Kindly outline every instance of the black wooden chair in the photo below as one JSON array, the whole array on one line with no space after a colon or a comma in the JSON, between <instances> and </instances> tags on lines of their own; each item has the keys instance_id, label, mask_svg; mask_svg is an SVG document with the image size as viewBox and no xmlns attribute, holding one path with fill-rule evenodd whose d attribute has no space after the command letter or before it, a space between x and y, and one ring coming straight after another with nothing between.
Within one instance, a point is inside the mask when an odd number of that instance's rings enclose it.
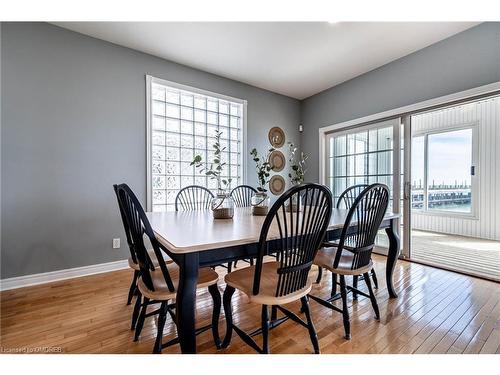
<instances>
[{"instance_id":1,"label":"black wooden chair","mask_svg":"<svg viewBox=\"0 0 500 375\"><path fill-rule=\"evenodd\" d=\"M260 235L256 265L234 271L225 275L226 287L223 299L227 328L222 347L227 347L230 343L233 329L242 340L260 353L269 353L268 333L270 329L275 328L289 318L308 329L315 353L319 353L319 343L311 317L307 296L312 287L313 281L309 276L313 260L324 237L329 223L333 204L330 190L324 186L316 184L304 184L292 188L282 195L271 208L265 219ZM261 327L251 333L246 333L233 323L231 301L232 296L236 289L246 294L251 303L262 304ZM283 305L300 300L306 319L306 323L294 313L283 307ZM291 212L286 209L286 203L290 204L302 192L304 199L304 207ZM276 260L264 263L264 256L268 254L270 247L276 252ZM262 333L263 347L259 347L252 337ZM279 235L279 239L267 243L267 237L270 232ZM268 305L272 308L271 320L268 314ZM285 316L278 319L278 311L282 312Z\"/></svg>"},{"instance_id":2,"label":"black wooden chair","mask_svg":"<svg viewBox=\"0 0 500 375\"><path fill-rule=\"evenodd\" d=\"M178 337L163 343L163 331L168 313L176 324L175 304L168 302L175 299L179 278L179 267L174 263L167 264L164 260L162 251L143 209L135 195L125 183L116 187L117 195L123 209L130 232L132 244L139 267L140 276L137 283L138 295L134 309L134 314L141 310L137 322L134 341L138 340L146 317L158 314L157 334L153 352L160 353L163 348L178 343ZM220 294L217 286L218 274L210 268L200 268L197 288L207 287L212 297L214 305L212 317L212 324L196 329L197 334L205 331L211 328L216 346L220 348L220 341L218 333L218 322L220 313L221 301ZM145 249L144 237L147 237L153 248L153 254L156 258L156 264L152 258L152 254ZM160 308L147 314L148 306L160 303Z\"/></svg>"},{"instance_id":3,"label":"black wooden chair","mask_svg":"<svg viewBox=\"0 0 500 375\"><path fill-rule=\"evenodd\" d=\"M355 200L364 189L370 185L366 184L358 184L350 187L343 191L343 192L338 199L336 204L336 208L343 208L349 210L352 206ZM331 295L335 296L337 292L337 275L334 273L332 273L332 288ZM371 269L371 274L373 281L374 287L378 290L378 282L375 270ZM323 268L319 267L318 270L318 275L315 283L319 283L322 277ZM353 276L353 286L357 289L358 281L358 276ZM357 300L357 294L353 292L353 298Z\"/></svg>"},{"instance_id":4,"label":"black wooden chair","mask_svg":"<svg viewBox=\"0 0 500 375\"><path fill-rule=\"evenodd\" d=\"M214 197L213 193L208 189L202 186L193 185L182 188L177 195L175 201L175 211L186 211L201 210L210 209L212 200Z\"/></svg>"},{"instance_id":5,"label":"black wooden chair","mask_svg":"<svg viewBox=\"0 0 500 375\"><path fill-rule=\"evenodd\" d=\"M239 185L232 190L230 194L233 199L235 203L236 207L251 207L252 203L251 201L252 197L257 191L256 189L248 185Z\"/></svg>"},{"instance_id":6,"label":"black wooden chair","mask_svg":"<svg viewBox=\"0 0 500 375\"><path fill-rule=\"evenodd\" d=\"M252 197L257 191L256 189L248 185L239 185L232 190L230 194L233 199L235 203L236 207L251 207L252 203ZM255 264L253 258L247 259L243 260L251 265ZM234 261L234 266L236 267L238 260Z\"/></svg>"},{"instance_id":7,"label":"black wooden chair","mask_svg":"<svg viewBox=\"0 0 500 375\"><path fill-rule=\"evenodd\" d=\"M118 197L117 189L118 185L114 184L113 187L118 200L118 204L123 225L126 237L128 248L129 246L130 255L128 258L128 264L130 268L134 271L133 278L129 290L127 301L127 305L131 304L133 297L136 292L137 288L137 281L140 274L138 261L133 246L130 229L127 222L124 210ZM148 250L150 257L155 265L155 266L159 266L157 260L152 249ZM133 316L131 329L135 329L135 322L137 317Z\"/></svg>"},{"instance_id":8,"label":"black wooden chair","mask_svg":"<svg viewBox=\"0 0 500 375\"><path fill-rule=\"evenodd\" d=\"M340 290L342 302L342 310L332 304L332 298L326 300L310 294L309 297L324 306L342 313L346 340L350 338L350 330L349 315L347 303L347 289L370 298L377 321L380 317L376 299L371 284L369 273L373 267L371 255L377 233L386 211L389 200L389 191L387 186L382 184L372 184L364 189L357 197L350 208L338 243L328 243L329 247L325 247L319 250L314 260L314 264L327 269L340 277ZM354 287L347 286L345 280L346 275L358 276L363 274L369 294L363 292ZM355 231L349 230L352 220L357 223Z\"/></svg>"}]
</instances>

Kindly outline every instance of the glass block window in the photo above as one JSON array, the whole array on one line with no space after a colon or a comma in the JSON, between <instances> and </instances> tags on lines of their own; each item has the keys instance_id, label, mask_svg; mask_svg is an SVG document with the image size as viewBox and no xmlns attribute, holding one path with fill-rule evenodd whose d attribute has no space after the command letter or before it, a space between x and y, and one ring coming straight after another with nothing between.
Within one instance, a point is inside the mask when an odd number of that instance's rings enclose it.
<instances>
[{"instance_id":1,"label":"glass block window","mask_svg":"<svg viewBox=\"0 0 500 375\"><path fill-rule=\"evenodd\" d=\"M221 146L226 148L222 155L222 162L227 163L223 171L223 178L231 178L231 188L242 183L242 142L244 118L244 101L221 96L156 79L151 77L151 81L148 86L150 101L148 117L150 122L149 128L150 138L150 184L148 206L154 211L171 211L175 209L175 198L180 189L190 185L198 185L206 187L216 194L216 181L210 179L190 165L195 155L200 155L203 161L213 161L216 130L221 132Z\"/></svg>"}]
</instances>

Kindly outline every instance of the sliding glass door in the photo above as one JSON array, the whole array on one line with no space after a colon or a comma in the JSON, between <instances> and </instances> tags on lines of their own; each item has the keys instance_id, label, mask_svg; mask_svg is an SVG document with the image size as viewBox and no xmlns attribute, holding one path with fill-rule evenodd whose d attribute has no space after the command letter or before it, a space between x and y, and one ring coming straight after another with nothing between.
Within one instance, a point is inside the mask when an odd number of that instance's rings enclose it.
<instances>
[{"instance_id":1,"label":"sliding glass door","mask_svg":"<svg viewBox=\"0 0 500 375\"><path fill-rule=\"evenodd\" d=\"M439 107L381 122L353 126L325 133L325 165L323 181L330 187L336 200L347 187L359 184L384 183L389 187L391 194L390 211L401 213L400 226L402 256L419 261L462 272L500 281L500 132L500 96L491 96L454 105ZM377 240L379 252L387 243L384 233Z\"/></svg>"}]
</instances>

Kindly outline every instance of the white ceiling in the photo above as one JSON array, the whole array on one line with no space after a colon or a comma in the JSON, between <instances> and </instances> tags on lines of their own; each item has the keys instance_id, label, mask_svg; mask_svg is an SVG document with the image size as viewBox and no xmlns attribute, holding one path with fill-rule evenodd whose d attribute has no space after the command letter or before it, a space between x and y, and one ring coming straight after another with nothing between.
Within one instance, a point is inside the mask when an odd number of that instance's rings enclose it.
<instances>
[{"instance_id":1,"label":"white ceiling","mask_svg":"<svg viewBox=\"0 0 500 375\"><path fill-rule=\"evenodd\" d=\"M164 58L185 65L299 99L305 98L423 48L478 24L477 22L402 22L398 23L382 22L345 22L338 23L316 22L227 22L60 22L55 24L71 30Z\"/></svg>"}]
</instances>

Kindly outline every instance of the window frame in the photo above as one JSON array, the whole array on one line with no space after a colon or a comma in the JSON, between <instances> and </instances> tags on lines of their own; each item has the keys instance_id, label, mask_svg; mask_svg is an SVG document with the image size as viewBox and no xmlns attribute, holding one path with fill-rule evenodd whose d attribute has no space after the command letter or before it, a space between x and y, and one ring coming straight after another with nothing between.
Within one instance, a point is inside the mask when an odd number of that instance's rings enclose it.
<instances>
[{"instance_id":1,"label":"window frame","mask_svg":"<svg viewBox=\"0 0 500 375\"><path fill-rule=\"evenodd\" d=\"M396 188L400 182L400 177L401 173L400 168L400 134L401 126L400 121L394 121L397 119L391 119L355 127L351 127L329 132L325 134L325 154L327 158L326 162L324 162L325 167L324 182L323 182L326 186L330 186L330 171L333 171L333 176L335 176L335 165L331 165L332 158L330 156L330 140L333 138L354 133L392 127L392 141L393 143L392 148L374 151L370 151L363 153L354 153L353 156L360 155L378 154L385 152L392 152L392 172L385 174L377 174L378 177L382 175L392 177L391 192L392 212L396 213L400 213L400 196L396 189ZM373 176L365 174L367 177ZM391 124L392 120L395 123Z\"/></svg>"},{"instance_id":2,"label":"window frame","mask_svg":"<svg viewBox=\"0 0 500 375\"><path fill-rule=\"evenodd\" d=\"M452 125L430 130L417 131L411 134L411 138L422 136L424 137L424 204L422 209L418 209L412 208L412 211L417 214L434 216L475 219L479 220L479 193L480 195L479 178L480 169L479 160L479 125L477 121L464 124L456 125ZM447 133L461 130L472 130L472 135L471 166L474 166L474 176L471 176L471 210L469 213L465 212L442 210L435 209L431 210L428 209L428 170L429 156L428 139L429 135L433 135Z\"/></svg>"},{"instance_id":3,"label":"window frame","mask_svg":"<svg viewBox=\"0 0 500 375\"><path fill-rule=\"evenodd\" d=\"M203 95L240 104L242 106L241 139L241 151L239 156L241 167L241 184L246 184L247 176L247 101L242 99L229 96L190 86L152 76L153 75L146 75L146 163L147 171L146 175L147 199L146 206L149 213L153 210L152 168L152 142L153 138L152 123L152 119L153 115L152 110L153 101L152 94L152 85L155 83L176 89L190 92L196 94Z\"/></svg>"}]
</instances>

